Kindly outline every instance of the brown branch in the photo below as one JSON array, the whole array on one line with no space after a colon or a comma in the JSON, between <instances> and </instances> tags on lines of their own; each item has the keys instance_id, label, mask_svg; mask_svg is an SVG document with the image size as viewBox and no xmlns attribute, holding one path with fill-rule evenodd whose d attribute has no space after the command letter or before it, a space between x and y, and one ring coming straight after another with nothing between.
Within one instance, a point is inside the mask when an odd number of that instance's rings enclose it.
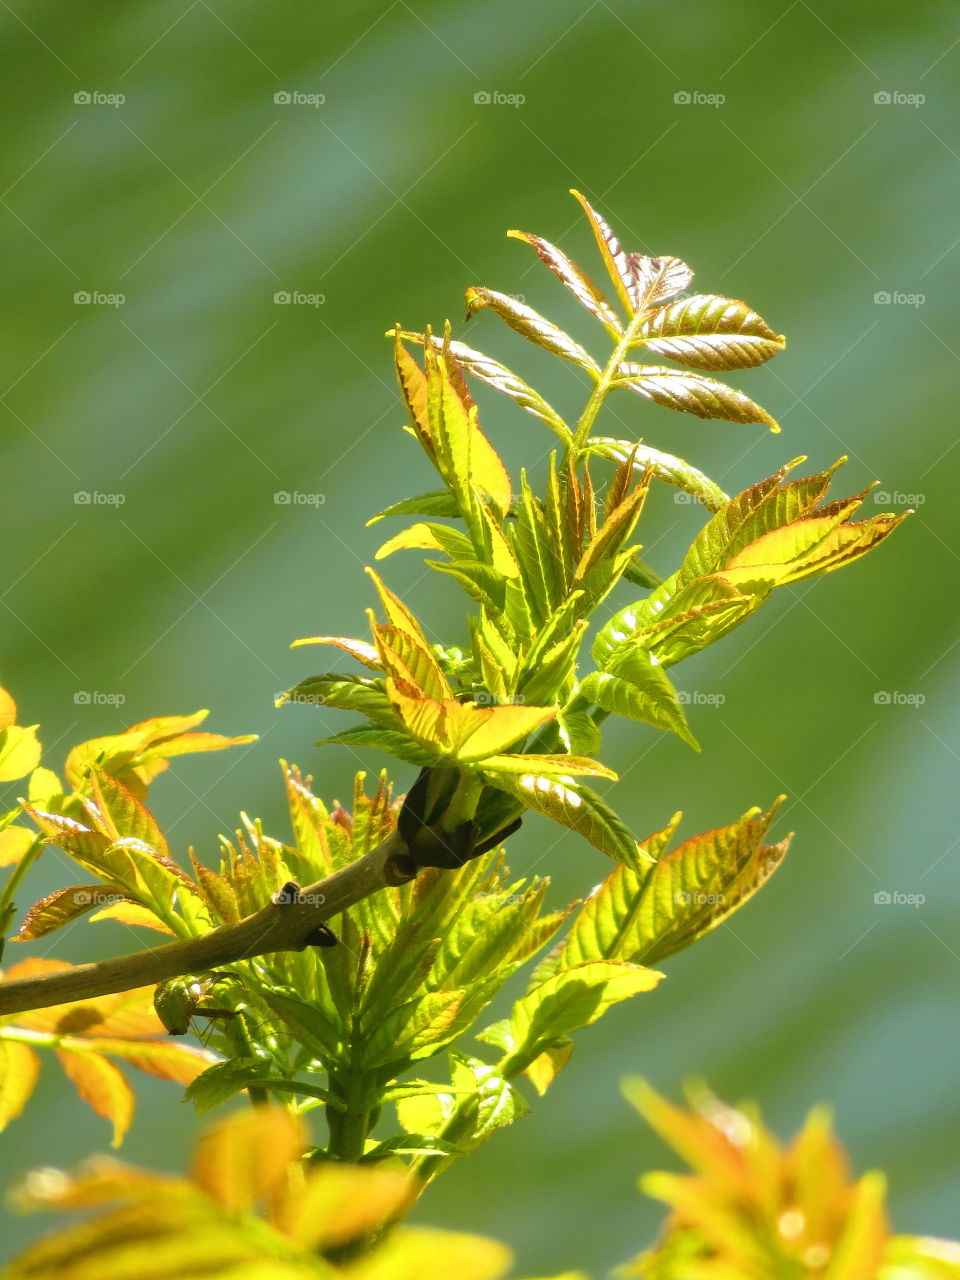
<instances>
[{"instance_id":1,"label":"brown branch","mask_svg":"<svg viewBox=\"0 0 960 1280\"><path fill-rule=\"evenodd\" d=\"M278 951L303 949L318 926L341 911L382 888L407 882L418 871L398 833L394 832L376 848L324 880L302 888L299 901L279 904L272 901L237 923L222 926L201 937L179 941L121 957L79 965L65 971L0 982L0 1016L123 991Z\"/></svg>"}]
</instances>

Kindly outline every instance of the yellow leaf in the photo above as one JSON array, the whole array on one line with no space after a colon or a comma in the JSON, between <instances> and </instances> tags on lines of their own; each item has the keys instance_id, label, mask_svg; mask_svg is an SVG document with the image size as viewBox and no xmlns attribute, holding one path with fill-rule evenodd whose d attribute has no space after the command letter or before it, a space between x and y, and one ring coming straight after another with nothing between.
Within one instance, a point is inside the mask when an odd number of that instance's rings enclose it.
<instances>
[{"instance_id":1,"label":"yellow leaf","mask_svg":"<svg viewBox=\"0 0 960 1280\"><path fill-rule=\"evenodd\" d=\"M345 1244L374 1230L400 1211L415 1194L410 1176L400 1170L368 1168L345 1165L325 1165L309 1173L303 1183L295 1185L279 1202L271 1214L272 1225L304 1246L327 1249Z\"/></svg>"},{"instance_id":2,"label":"yellow leaf","mask_svg":"<svg viewBox=\"0 0 960 1280\"><path fill-rule=\"evenodd\" d=\"M321 644L334 646L346 652L370 669L377 671L381 670L379 659L375 647L362 641L346 637L317 636L298 639L292 643L291 648L317 644Z\"/></svg>"},{"instance_id":3,"label":"yellow leaf","mask_svg":"<svg viewBox=\"0 0 960 1280\"><path fill-rule=\"evenodd\" d=\"M16 723L17 709L15 701L6 689L0 687L0 730L4 729Z\"/></svg>"},{"instance_id":4,"label":"yellow leaf","mask_svg":"<svg viewBox=\"0 0 960 1280\"><path fill-rule=\"evenodd\" d=\"M7 782L21 778L36 768L41 758L42 748L36 736L37 726L25 727L10 725L0 731L0 782Z\"/></svg>"},{"instance_id":5,"label":"yellow leaf","mask_svg":"<svg viewBox=\"0 0 960 1280\"><path fill-rule=\"evenodd\" d=\"M134 902L122 901L108 906L90 916L89 921L113 920L131 927L143 927L175 937L177 936L171 928L146 907Z\"/></svg>"},{"instance_id":6,"label":"yellow leaf","mask_svg":"<svg viewBox=\"0 0 960 1280\"><path fill-rule=\"evenodd\" d=\"M291 1162L298 1158L304 1146L303 1122L284 1108L265 1106L231 1115L202 1135L193 1159L191 1173L193 1180L214 1200L231 1213L247 1212L260 1198L280 1185Z\"/></svg>"},{"instance_id":7,"label":"yellow leaf","mask_svg":"<svg viewBox=\"0 0 960 1280\"><path fill-rule=\"evenodd\" d=\"M0 832L0 866L9 866L18 863L37 838L37 833L27 828L16 826L10 826Z\"/></svg>"},{"instance_id":8,"label":"yellow leaf","mask_svg":"<svg viewBox=\"0 0 960 1280\"><path fill-rule=\"evenodd\" d=\"M483 1237L418 1228L400 1230L388 1238L385 1244L346 1270L345 1275L349 1280L438 1280L455 1277L459 1280L496 1280L505 1274L512 1261L512 1253L505 1246Z\"/></svg>"},{"instance_id":9,"label":"yellow leaf","mask_svg":"<svg viewBox=\"0 0 960 1280\"><path fill-rule=\"evenodd\" d=\"M39 1058L28 1046L8 1040L0 1040L0 1130L21 1113L35 1086L40 1066Z\"/></svg>"},{"instance_id":10,"label":"yellow leaf","mask_svg":"<svg viewBox=\"0 0 960 1280\"><path fill-rule=\"evenodd\" d=\"M74 1084L81 1098L91 1106L96 1113L110 1120L113 1126L112 1146L116 1147L121 1144L132 1120L135 1104L135 1096L123 1073L112 1063L92 1049L85 1046L81 1049L74 1039L67 1050L65 1040L56 1052L66 1073Z\"/></svg>"}]
</instances>

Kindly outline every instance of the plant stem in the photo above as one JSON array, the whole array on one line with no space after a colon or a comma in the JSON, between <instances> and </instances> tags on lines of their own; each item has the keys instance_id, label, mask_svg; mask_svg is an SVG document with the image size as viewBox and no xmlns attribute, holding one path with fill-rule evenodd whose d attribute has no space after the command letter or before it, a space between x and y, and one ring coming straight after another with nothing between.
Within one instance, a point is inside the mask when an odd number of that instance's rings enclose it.
<instances>
[{"instance_id":1,"label":"plant stem","mask_svg":"<svg viewBox=\"0 0 960 1280\"><path fill-rule=\"evenodd\" d=\"M610 389L620 364L626 357L644 318L644 313L642 309L633 316L595 385L585 408L577 424L572 441L568 446L565 456L565 461L571 457L575 465L589 437L594 423L605 398Z\"/></svg>"},{"instance_id":2,"label":"plant stem","mask_svg":"<svg viewBox=\"0 0 960 1280\"><path fill-rule=\"evenodd\" d=\"M270 902L251 915L234 924L221 926L202 936L111 959L79 965L65 971L0 982L0 1016L136 988L266 954L286 950L304 950L318 925L385 886L405 883L416 874L403 841L395 831L376 848L326 879L303 888L299 902L280 905Z\"/></svg>"}]
</instances>

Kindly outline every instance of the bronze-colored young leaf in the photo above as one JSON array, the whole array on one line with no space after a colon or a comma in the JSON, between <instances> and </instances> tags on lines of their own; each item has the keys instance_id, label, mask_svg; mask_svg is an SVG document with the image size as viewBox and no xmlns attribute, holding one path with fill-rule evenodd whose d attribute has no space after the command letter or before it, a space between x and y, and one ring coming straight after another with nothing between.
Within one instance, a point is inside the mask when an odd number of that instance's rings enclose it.
<instances>
[{"instance_id":1,"label":"bronze-colored young leaf","mask_svg":"<svg viewBox=\"0 0 960 1280\"><path fill-rule=\"evenodd\" d=\"M72 886L54 891L36 903L28 910L20 927L11 941L30 941L54 931L97 907L101 907L113 896L126 900L129 892L124 886L101 882L96 884Z\"/></svg>"},{"instance_id":2,"label":"bronze-colored young leaf","mask_svg":"<svg viewBox=\"0 0 960 1280\"><path fill-rule=\"evenodd\" d=\"M673 369L663 366L642 365L625 361L619 367L619 372L614 384L633 391L647 399L677 411L686 412L703 419L722 419L739 423L759 423L768 425L773 433L781 430L773 417L738 389L702 374Z\"/></svg>"},{"instance_id":3,"label":"bronze-colored young leaf","mask_svg":"<svg viewBox=\"0 0 960 1280\"><path fill-rule=\"evenodd\" d=\"M711 295L697 294L652 310L638 331L638 343L657 354L700 369L731 370L761 364L784 349L786 339L771 329L758 314L741 301Z\"/></svg>"},{"instance_id":4,"label":"bronze-colored young leaf","mask_svg":"<svg viewBox=\"0 0 960 1280\"><path fill-rule=\"evenodd\" d=\"M707 476L683 460L672 455L646 446L639 442L635 443L611 438L592 437L584 451L620 464L632 458L634 469L642 473L649 471L653 476L672 485L701 502L709 511L716 511L729 500L727 494Z\"/></svg>"},{"instance_id":5,"label":"bronze-colored young leaf","mask_svg":"<svg viewBox=\"0 0 960 1280\"><path fill-rule=\"evenodd\" d=\"M471 287L466 291L467 319L471 318L480 310L486 307L492 310L512 328L522 336L553 354L571 361L594 375L599 375L601 369L584 348L571 337L533 309L507 295L481 287Z\"/></svg>"},{"instance_id":6,"label":"bronze-colored young leaf","mask_svg":"<svg viewBox=\"0 0 960 1280\"><path fill-rule=\"evenodd\" d=\"M541 237L517 230L509 230L507 236L529 243L541 259L586 309L590 311L616 339L622 335L622 321L593 282L564 252Z\"/></svg>"},{"instance_id":7,"label":"bronze-colored young leaf","mask_svg":"<svg viewBox=\"0 0 960 1280\"><path fill-rule=\"evenodd\" d=\"M636 269L609 225L579 191L572 188L571 192L581 205L588 217L599 250L611 280L628 315L633 315L638 305L637 278Z\"/></svg>"}]
</instances>

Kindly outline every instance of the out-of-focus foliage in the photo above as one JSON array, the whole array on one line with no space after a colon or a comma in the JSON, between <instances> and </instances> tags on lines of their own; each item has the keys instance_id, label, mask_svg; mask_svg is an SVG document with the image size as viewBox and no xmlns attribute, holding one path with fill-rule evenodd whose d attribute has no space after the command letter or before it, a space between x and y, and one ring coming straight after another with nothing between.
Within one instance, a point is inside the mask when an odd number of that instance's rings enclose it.
<instances>
[{"instance_id":1,"label":"out-of-focus foliage","mask_svg":"<svg viewBox=\"0 0 960 1280\"><path fill-rule=\"evenodd\" d=\"M648 1173L641 1180L642 1189L671 1207L661 1241L619 1273L653 1280L944 1280L960 1277L960 1244L942 1240L892 1235L885 1209L885 1178L875 1171L854 1179L845 1150L834 1135L829 1114L823 1107L810 1113L801 1132L785 1147L765 1128L756 1106L727 1106L702 1085L691 1090L687 1109L670 1104L639 1079L625 1084L627 1097L692 1170L692 1174Z\"/></svg>"}]
</instances>

